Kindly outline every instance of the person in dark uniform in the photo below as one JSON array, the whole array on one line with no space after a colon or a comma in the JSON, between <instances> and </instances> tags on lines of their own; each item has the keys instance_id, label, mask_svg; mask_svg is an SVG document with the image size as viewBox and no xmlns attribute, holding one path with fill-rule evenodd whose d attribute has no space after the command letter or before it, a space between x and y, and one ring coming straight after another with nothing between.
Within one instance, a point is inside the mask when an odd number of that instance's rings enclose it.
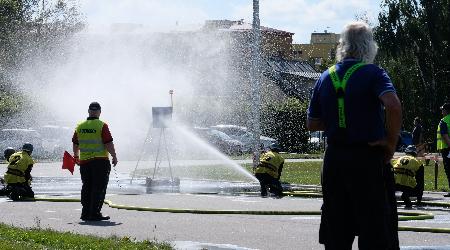
<instances>
[{"instance_id":1,"label":"person in dark uniform","mask_svg":"<svg viewBox=\"0 0 450 250\"><path fill-rule=\"evenodd\" d=\"M412 132L412 143L417 147L423 143L423 129L421 123L421 121L419 117L416 117L414 120L414 128Z\"/></svg>"},{"instance_id":2,"label":"person in dark uniform","mask_svg":"<svg viewBox=\"0 0 450 250\"><path fill-rule=\"evenodd\" d=\"M325 245L325 249L351 249L355 236L358 236L358 245L360 249L399 249L398 234L398 224L394 177L390 161L393 157L401 126L402 114L401 105L391 80L385 71L372 63L377 53L377 48L371 28L364 22L353 22L346 25L341 35L337 51L337 64L326 70L315 84L308 109L307 128L311 131L324 131L327 138L327 145L323 162L321 179L323 195L322 213L319 234L319 242Z\"/></svg>"},{"instance_id":3,"label":"person in dark uniform","mask_svg":"<svg viewBox=\"0 0 450 250\"><path fill-rule=\"evenodd\" d=\"M92 102L89 106L88 112L89 116L86 120L79 123L76 128L72 138L74 158L79 162L82 182L81 198L82 210L80 220L89 221L109 220L110 216L105 216L101 214L101 210L105 197L111 166L108 155L110 154L112 158L112 164L116 167L117 159L113 140L107 124L99 119L101 112L101 108L100 104L96 102Z\"/></svg>"},{"instance_id":4,"label":"person in dark uniform","mask_svg":"<svg viewBox=\"0 0 450 250\"><path fill-rule=\"evenodd\" d=\"M420 204L422 199L424 188L424 167L422 162L416 158L417 156L417 148L413 145L409 145L405 150L405 155L395 160L393 164L394 170L395 180L396 186L396 190L402 192L401 198L403 201L406 209L412 208L412 204L409 197L413 196L417 197L417 203L415 204Z\"/></svg>"},{"instance_id":5,"label":"person in dark uniform","mask_svg":"<svg viewBox=\"0 0 450 250\"><path fill-rule=\"evenodd\" d=\"M274 142L270 146L268 151L262 153L260 157L260 162L255 170L255 177L259 180L261 188L261 197L267 197L268 194L267 189L269 187L270 192L274 194L278 198L282 198L283 194L283 190L281 184L280 179L284 162L284 158L279 154L280 150L280 146Z\"/></svg>"}]
</instances>

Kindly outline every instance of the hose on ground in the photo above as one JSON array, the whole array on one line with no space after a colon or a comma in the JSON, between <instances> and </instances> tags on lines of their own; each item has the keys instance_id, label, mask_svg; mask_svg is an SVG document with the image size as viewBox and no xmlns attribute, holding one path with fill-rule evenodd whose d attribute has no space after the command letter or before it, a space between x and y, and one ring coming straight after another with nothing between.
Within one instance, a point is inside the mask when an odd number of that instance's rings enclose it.
<instances>
[{"instance_id":1,"label":"hose on ground","mask_svg":"<svg viewBox=\"0 0 450 250\"><path fill-rule=\"evenodd\" d=\"M236 214L259 215L320 215L321 211L270 211L248 210L221 210L199 209L162 208L146 207L116 204L109 200L103 202L112 208L129 210L157 212L180 213L207 214ZM414 212L398 212L400 221L422 220L433 219L434 215L430 213ZM399 226L399 231L425 232L436 233L450 233L450 228L442 228L420 227ZM34 198L35 201L62 202L80 202L80 199L76 198L51 198L47 197L43 198ZM439 206L448 207L450 204L441 202L428 202L423 203L430 206Z\"/></svg>"}]
</instances>

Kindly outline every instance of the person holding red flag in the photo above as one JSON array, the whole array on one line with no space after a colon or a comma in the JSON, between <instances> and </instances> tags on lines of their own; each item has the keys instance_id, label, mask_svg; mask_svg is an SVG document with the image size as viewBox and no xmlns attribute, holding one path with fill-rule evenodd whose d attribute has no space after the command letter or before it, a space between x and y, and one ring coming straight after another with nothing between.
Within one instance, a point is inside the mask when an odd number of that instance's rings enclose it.
<instances>
[{"instance_id":1,"label":"person holding red flag","mask_svg":"<svg viewBox=\"0 0 450 250\"><path fill-rule=\"evenodd\" d=\"M109 220L110 216L105 216L101 214L101 210L104 200L109 179L109 175L111 170L111 164L109 160L109 154L111 155L113 167L117 165L117 158L113 141L108 125L99 119L101 112L101 105L97 102L92 102L89 106L88 112L89 116L86 120L79 123L76 128L72 138L73 146L73 154L75 161L79 161L82 184L81 196L82 212L80 219L84 221L92 221Z\"/></svg>"}]
</instances>

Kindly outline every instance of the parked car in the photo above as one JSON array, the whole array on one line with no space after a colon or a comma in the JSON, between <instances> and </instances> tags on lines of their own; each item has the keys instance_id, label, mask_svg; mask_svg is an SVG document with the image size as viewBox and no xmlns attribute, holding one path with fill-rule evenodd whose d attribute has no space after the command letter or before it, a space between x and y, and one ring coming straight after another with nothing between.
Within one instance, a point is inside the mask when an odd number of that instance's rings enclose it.
<instances>
[{"instance_id":1,"label":"parked car","mask_svg":"<svg viewBox=\"0 0 450 250\"><path fill-rule=\"evenodd\" d=\"M322 148L323 148L324 140L324 135L322 131L313 131L315 132L310 132L310 137L308 141L311 148L312 149L318 150Z\"/></svg>"},{"instance_id":2,"label":"parked car","mask_svg":"<svg viewBox=\"0 0 450 250\"><path fill-rule=\"evenodd\" d=\"M218 130L223 132L230 136L232 138L239 141L244 145L243 148L244 152L251 152L253 147L253 133L249 132L246 127L234 125L214 125L216 126L211 126L212 129ZM270 145L274 143L278 143L277 140L269 137L263 136L261 134L260 139L261 147L265 149L267 149Z\"/></svg>"},{"instance_id":3,"label":"parked car","mask_svg":"<svg viewBox=\"0 0 450 250\"><path fill-rule=\"evenodd\" d=\"M62 156L65 150L70 151L72 147L71 139L74 131L72 128L63 126L51 125L44 125L36 128L40 135L41 135L43 147L49 152L51 152L51 158L57 158Z\"/></svg>"},{"instance_id":4,"label":"parked car","mask_svg":"<svg viewBox=\"0 0 450 250\"><path fill-rule=\"evenodd\" d=\"M0 156L3 160L3 152L7 147L11 147L18 151L20 150L24 143L28 142L32 144L34 148L33 153L33 157L44 157L47 153L42 144L42 139L40 134L36 130L30 129L13 128L9 129L0 129Z\"/></svg>"},{"instance_id":5,"label":"parked car","mask_svg":"<svg viewBox=\"0 0 450 250\"><path fill-rule=\"evenodd\" d=\"M241 154L243 151L243 147L244 147L243 143L239 141L232 138L223 132L214 129L208 128L200 128L196 127L198 128L194 128L194 132L200 137L215 147L220 151L226 154L231 155Z\"/></svg>"}]
</instances>

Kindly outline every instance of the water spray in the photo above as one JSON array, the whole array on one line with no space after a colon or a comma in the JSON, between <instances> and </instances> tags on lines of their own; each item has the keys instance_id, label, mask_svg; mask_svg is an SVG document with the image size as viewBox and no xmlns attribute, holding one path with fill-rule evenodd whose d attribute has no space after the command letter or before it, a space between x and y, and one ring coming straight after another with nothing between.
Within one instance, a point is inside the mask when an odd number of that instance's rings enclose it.
<instances>
[{"instance_id":1,"label":"water spray","mask_svg":"<svg viewBox=\"0 0 450 250\"><path fill-rule=\"evenodd\" d=\"M117 167L113 166L113 169L115 176L117 184L119 187L119 189L122 189L122 185L120 184L116 168Z\"/></svg>"}]
</instances>

